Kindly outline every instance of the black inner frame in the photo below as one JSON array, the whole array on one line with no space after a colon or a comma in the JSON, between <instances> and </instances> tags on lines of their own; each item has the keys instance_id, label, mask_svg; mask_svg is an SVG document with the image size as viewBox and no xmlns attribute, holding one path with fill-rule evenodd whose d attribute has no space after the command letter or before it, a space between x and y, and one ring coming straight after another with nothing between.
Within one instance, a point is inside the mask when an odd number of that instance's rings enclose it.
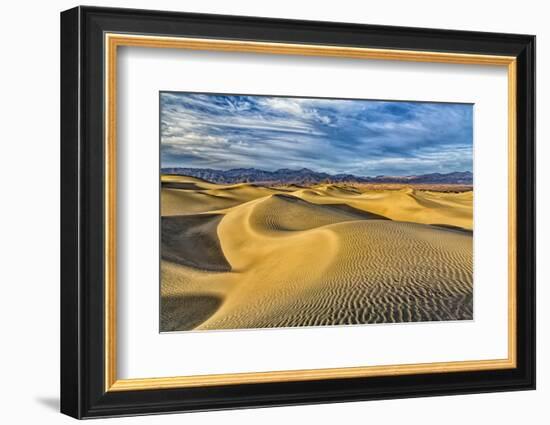
<instances>
[{"instance_id":1,"label":"black inner frame","mask_svg":"<svg viewBox=\"0 0 550 425\"><path fill-rule=\"evenodd\" d=\"M61 13L61 357L61 411L73 417L84 418L170 412L301 404L534 389L535 385L535 51L535 36L320 22L123 9L78 7ZM280 382L224 386L112 392L104 391L104 205L104 36L106 32L345 46L515 56L517 60L517 364L515 369L291 382Z\"/></svg>"}]
</instances>

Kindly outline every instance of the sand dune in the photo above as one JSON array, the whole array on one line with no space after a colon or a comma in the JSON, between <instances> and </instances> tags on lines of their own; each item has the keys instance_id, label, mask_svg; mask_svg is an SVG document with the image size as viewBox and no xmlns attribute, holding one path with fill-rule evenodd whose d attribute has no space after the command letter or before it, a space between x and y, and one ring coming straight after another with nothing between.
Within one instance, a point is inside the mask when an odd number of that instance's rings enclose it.
<instances>
[{"instance_id":1,"label":"sand dune","mask_svg":"<svg viewBox=\"0 0 550 425\"><path fill-rule=\"evenodd\" d=\"M163 176L161 182L162 191L161 208L161 216L186 215L215 211L228 208L250 200L255 199L280 192L272 189L256 186L249 184L223 185L218 185L206 182L196 178L179 176Z\"/></svg>"},{"instance_id":2,"label":"sand dune","mask_svg":"<svg viewBox=\"0 0 550 425\"><path fill-rule=\"evenodd\" d=\"M183 177L171 180L163 178L162 198L161 331L305 326L472 319L472 193L443 193L411 190L377 190L331 185L321 185L309 188L295 187L267 188L250 185L215 185L195 179Z\"/></svg>"},{"instance_id":3,"label":"sand dune","mask_svg":"<svg viewBox=\"0 0 550 425\"><path fill-rule=\"evenodd\" d=\"M306 200L316 203L337 203L342 201L355 208L360 209L385 216L393 220L414 222L428 224L441 223L472 229L472 192L469 192L469 199L461 193L433 193L411 189L391 190L371 190L357 194L352 194L344 191L344 196L334 196L335 190L327 190L323 187L319 187L316 191L322 195L313 195L306 191L295 194Z\"/></svg>"}]
</instances>

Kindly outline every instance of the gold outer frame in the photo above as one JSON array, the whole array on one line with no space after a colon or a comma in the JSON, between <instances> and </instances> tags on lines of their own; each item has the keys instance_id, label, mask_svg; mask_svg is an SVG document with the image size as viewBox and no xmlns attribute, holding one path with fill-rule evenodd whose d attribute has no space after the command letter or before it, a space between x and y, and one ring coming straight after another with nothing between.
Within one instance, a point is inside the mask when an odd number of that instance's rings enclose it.
<instances>
[{"instance_id":1,"label":"gold outer frame","mask_svg":"<svg viewBox=\"0 0 550 425\"><path fill-rule=\"evenodd\" d=\"M516 87L517 83L516 57L506 56L349 47L208 39L169 37L107 33L104 38L105 48L105 207L105 330L105 391L128 391L244 384L366 377L405 375L424 373L441 373L506 369L516 368L517 364L516 342L517 334L516 264L517 244L516 213ZM241 52L272 54L336 57L364 59L502 66L507 67L508 77L508 356L504 359L444 362L297 370L167 377L158 378L118 379L116 369L117 360L116 287L116 188L117 58L117 50L119 46Z\"/></svg>"}]
</instances>

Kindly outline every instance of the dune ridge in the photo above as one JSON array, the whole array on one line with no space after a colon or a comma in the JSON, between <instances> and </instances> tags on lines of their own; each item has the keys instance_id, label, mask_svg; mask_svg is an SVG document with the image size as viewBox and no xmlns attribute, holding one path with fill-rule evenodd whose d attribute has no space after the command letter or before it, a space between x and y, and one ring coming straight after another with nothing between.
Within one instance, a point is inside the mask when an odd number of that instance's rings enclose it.
<instances>
[{"instance_id":1,"label":"dune ridge","mask_svg":"<svg viewBox=\"0 0 550 425\"><path fill-rule=\"evenodd\" d=\"M173 176L163 181L161 197L163 221L172 225L163 230L161 273L161 331L340 325L445 320L465 320L473 318L472 245L472 192L444 193L414 190L410 188L397 190L376 190L334 185L320 185L309 187L266 188L247 184L219 185L181 176Z\"/></svg>"}]
</instances>

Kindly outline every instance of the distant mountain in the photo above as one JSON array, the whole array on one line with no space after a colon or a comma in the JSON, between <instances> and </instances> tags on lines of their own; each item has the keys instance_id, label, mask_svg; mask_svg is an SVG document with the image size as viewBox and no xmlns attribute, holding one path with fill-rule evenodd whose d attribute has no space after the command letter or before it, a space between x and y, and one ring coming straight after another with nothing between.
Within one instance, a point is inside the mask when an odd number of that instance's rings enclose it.
<instances>
[{"instance_id":1,"label":"distant mountain","mask_svg":"<svg viewBox=\"0 0 550 425\"><path fill-rule=\"evenodd\" d=\"M252 168L239 168L226 171L206 168L186 168L177 167L173 168L162 168L162 174L169 174L184 175L202 179L215 183L233 184L238 183L250 183L274 185L279 184L294 184L306 186L321 183L390 183L429 184L455 184L472 185L474 176L468 171L443 174L439 173L405 176L378 176L374 177L356 176L352 174L339 174L333 175L304 168L298 170L286 169L281 169L274 171L268 171Z\"/></svg>"}]
</instances>

